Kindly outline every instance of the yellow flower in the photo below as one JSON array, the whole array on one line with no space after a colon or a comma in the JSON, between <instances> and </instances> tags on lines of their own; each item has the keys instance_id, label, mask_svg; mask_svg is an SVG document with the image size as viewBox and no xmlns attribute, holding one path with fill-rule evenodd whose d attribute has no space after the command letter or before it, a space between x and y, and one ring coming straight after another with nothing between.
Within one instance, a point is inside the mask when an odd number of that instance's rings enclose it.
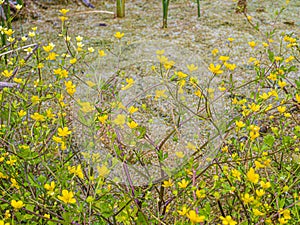
<instances>
[{"instance_id":1,"label":"yellow flower","mask_svg":"<svg viewBox=\"0 0 300 225\"><path fill-rule=\"evenodd\" d=\"M27 114L24 110L20 110L18 113L18 116L21 117L25 116Z\"/></svg>"},{"instance_id":2,"label":"yellow flower","mask_svg":"<svg viewBox=\"0 0 300 225\"><path fill-rule=\"evenodd\" d=\"M58 11L62 14L65 15L66 15L67 12L68 14L69 10L70 9L62 9Z\"/></svg>"},{"instance_id":3,"label":"yellow flower","mask_svg":"<svg viewBox=\"0 0 300 225\"><path fill-rule=\"evenodd\" d=\"M138 108L134 107L135 106L131 106L128 108L128 112L131 114L134 114L137 110L138 112Z\"/></svg>"},{"instance_id":4,"label":"yellow flower","mask_svg":"<svg viewBox=\"0 0 300 225\"><path fill-rule=\"evenodd\" d=\"M283 58L279 56L275 56L274 59L276 61L281 61Z\"/></svg>"},{"instance_id":5,"label":"yellow flower","mask_svg":"<svg viewBox=\"0 0 300 225\"><path fill-rule=\"evenodd\" d=\"M89 47L88 50L91 54L92 53L95 51L93 47Z\"/></svg>"},{"instance_id":6,"label":"yellow flower","mask_svg":"<svg viewBox=\"0 0 300 225\"><path fill-rule=\"evenodd\" d=\"M165 51L164 49L160 50L157 50L156 53L158 55L163 55Z\"/></svg>"},{"instance_id":7,"label":"yellow flower","mask_svg":"<svg viewBox=\"0 0 300 225\"><path fill-rule=\"evenodd\" d=\"M113 35L118 39L121 39L124 35L124 33L117 32Z\"/></svg>"},{"instance_id":8,"label":"yellow flower","mask_svg":"<svg viewBox=\"0 0 300 225\"><path fill-rule=\"evenodd\" d=\"M287 224L288 222L285 218L281 217L282 218L278 218L278 221L280 225L283 224Z\"/></svg>"},{"instance_id":9,"label":"yellow flower","mask_svg":"<svg viewBox=\"0 0 300 225\"><path fill-rule=\"evenodd\" d=\"M263 189L267 189L271 187L271 186L270 182L267 182L261 181L260 184Z\"/></svg>"},{"instance_id":10,"label":"yellow flower","mask_svg":"<svg viewBox=\"0 0 300 225\"><path fill-rule=\"evenodd\" d=\"M237 127L240 128L247 126L245 125L247 124L243 123L243 121L237 121L235 122Z\"/></svg>"},{"instance_id":11,"label":"yellow flower","mask_svg":"<svg viewBox=\"0 0 300 225\"><path fill-rule=\"evenodd\" d=\"M260 110L260 105L256 105L255 103L251 103L253 104L247 106L254 112L256 112Z\"/></svg>"},{"instance_id":12,"label":"yellow flower","mask_svg":"<svg viewBox=\"0 0 300 225\"><path fill-rule=\"evenodd\" d=\"M163 182L162 186L165 188L167 188L173 186L173 183L171 179L168 180Z\"/></svg>"},{"instance_id":13,"label":"yellow flower","mask_svg":"<svg viewBox=\"0 0 300 225\"><path fill-rule=\"evenodd\" d=\"M225 62L224 63L225 67L232 71L236 68L236 64L232 64Z\"/></svg>"},{"instance_id":14,"label":"yellow flower","mask_svg":"<svg viewBox=\"0 0 300 225\"><path fill-rule=\"evenodd\" d=\"M214 56L218 54L217 53L220 51L218 49L214 49L213 48L212 53Z\"/></svg>"},{"instance_id":15,"label":"yellow flower","mask_svg":"<svg viewBox=\"0 0 300 225\"><path fill-rule=\"evenodd\" d=\"M287 63L288 63L296 58L294 56L290 56L284 61Z\"/></svg>"},{"instance_id":16,"label":"yellow flower","mask_svg":"<svg viewBox=\"0 0 300 225\"><path fill-rule=\"evenodd\" d=\"M188 76L188 75L180 71L176 73L175 73L178 77L178 78L182 79Z\"/></svg>"},{"instance_id":17,"label":"yellow flower","mask_svg":"<svg viewBox=\"0 0 300 225\"><path fill-rule=\"evenodd\" d=\"M122 87L121 90L126 90L132 87L135 82L134 79L130 78L126 78L126 81L127 85Z\"/></svg>"},{"instance_id":18,"label":"yellow flower","mask_svg":"<svg viewBox=\"0 0 300 225\"><path fill-rule=\"evenodd\" d=\"M20 200L19 201L13 200L12 200L11 202L11 206L15 209L17 210L20 209L26 205Z\"/></svg>"},{"instance_id":19,"label":"yellow flower","mask_svg":"<svg viewBox=\"0 0 300 225\"><path fill-rule=\"evenodd\" d=\"M262 216L265 214L257 209L253 209L253 212L255 216Z\"/></svg>"},{"instance_id":20,"label":"yellow flower","mask_svg":"<svg viewBox=\"0 0 300 225\"><path fill-rule=\"evenodd\" d=\"M33 113L35 114L31 115L31 118L36 121L38 122L42 122L45 121L45 117L42 115L38 113Z\"/></svg>"},{"instance_id":21,"label":"yellow flower","mask_svg":"<svg viewBox=\"0 0 300 225\"><path fill-rule=\"evenodd\" d=\"M175 152L176 156L179 158L183 158L184 157L184 153L181 151L177 152Z\"/></svg>"},{"instance_id":22,"label":"yellow flower","mask_svg":"<svg viewBox=\"0 0 300 225\"><path fill-rule=\"evenodd\" d=\"M161 64L166 64L164 63L168 62L168 58L162 55L157 55L157 57L159 61Z\"/></svg>"},{"instance_id":23,"label":"yellow flower","mask_svg":"<svg viewBox=\"0 0 300 225\"><path fill-rule=\"evenodd\" d=\"M130 121L132 122L128 122L127 124L129 128L133 129L137 127L138 125L139 124L134 121Z\"/></svg>"},{"instance_id":24,"label":"yellow flower","mask_svg":"<svg viewBox=\"0 0 300 225\"><path fill-rule=\"evenodd\" d=\"M77 61L77 59L75 58L71 59L70 60L70 64L75 64Z\"/></svg>"},{"instance_id":25,"label":"yellow flower","mask_svg":"<svg viewBox=\"0 0 300 225\"><path fill-rule=\"evenodd\" d=\"M81 102L79 103L81 107L80 110L86 113L93 112L91 111L95 110L95 107L93 105L92 106L90 102Z\"/></svg>"},{"instance_id":26,"label":"yellow flower","mask_svg":"<svg viewBox=\"0 0 300 225\"><path fill-rule=\"evenodd\" d=\"M113 121L113 123L117 125L122 126L124 125L126 120L126 116L122 114L121 114L117 115L117 116Z\"/></svg>"},{"instance_id":27,"label":"yellow flower","mask_svg":"<svg viewBox=\"0 0 300 225\"><path fill-rule=\"evenodd\" d=\"M262 189L258 189L260 190L256 190L256 195L259 197L263 196L265 193L266 192Z\"/></svg>"},{"instance_id":28,"label":"yellow flower","mask_svg":"<svg viewBox=\"0 0 300 225\"><path fill-rule=\"evenodd\" d=\"M47 58L45 59L50 60L56 60L56 57L59 55L53 52L50 52Z\"/></svg>"},{"instance_id":29,"label":"yellow flower","mask_svg":"<svg viewBox=\"0 0 300 225\"><path fill-rule=\"evenodd\" d=\"M166 98L167 96L165 93L166 90L156 90L155 93L155 100L160 99L158 98L162 97Z\"/></svg>"},{"instance_id":30,"label":"yellow flower","mask_svg":"<svg viewBox=\"0 0 300 225\"><path fill-rule=\"evenodd\" d=\"M295 98L298 103L300 103L300 95L298 94L297 95L296 93Z\"/></svg>"},{"instance_id":31,"label":"yellow flower","mask_svg":"<svg viewBox=\"0 0 300 225\"><path fill-rule=\"evenodd\" d=\"M222 74L223 72L223 70L219 69L222 67L220 66L222 65L218 64L215 66L214 64L210 64L209 68L208 68L212 73L217 74Z\"/></svg>"},{"instance_id":32,"label":"yellow flower","mask_svg":"<svg viewBox=\"0 0 300 225\"><path fill-rule=\"evenodd\" d=\"M286 107L284 106L278 106L277 108L278 112L283 113L286 111Z\"/></svg>"},{"instance_id":33,"label":"yellow flower","mask_svg":"<svg viewBox=\"0 0 300 225\"><path fill-rule=\"evenodd\" d=\"M11 77L13 75L13 71L11 70L12 71L4 70L1 74L5 77Z\"/></svg>"},{"instance_id":34,"label":"yellow flower","mask_svg":"<svg viewBox=\"0 0 300 225\"><path fill-rule=\"evenodd\" d=\"M247 172L247 179L251 182L255 184L258 183L259 179L259 174L256 174L254 169L253 168L249 168L251 169Z\"/></svg>"},{"instance_id":35,"label":"yellow flower","mask_svg":"<svg viewBox=\"0 0 300 225\"><path fill-rule=\"evenodd\" d=\"M198 216L196 212L194 210L190 210L188 214L187 215L187 216L190 220L192 224L199 223L200 223L204 222L205 218L205 216Z\"/></svg>"},{"instance_id":36,"label":"yellow flower","mask_svg":"<svg viewBox=\"0 0 300 225\"><path fill-rule=\"evenodd\" d=\"M221 216L220 219L222 220L222 224L225 225L235 225L238 223L234 221L231 216L227 216L225 217Z\"/></svg>"},{"instance_id":37,"label":"yellow flower","mask_svg":"<svg viewBox=\"0 0 300 225\"><path fill-rule=\"evenodd\" d=\"M185 188L187 187L188 183L184 178L181 182L178 182L179 187L184 189Z\"/></svg>"},{"instance_id":38,"label":"yellow flower","mask_svg":"<svg viewBox=\"0 0 300 225\"><path fill-rule=\"evenodd\" d=\"M69 192L68 190L63 190L62 192L62 196L58 196L58 199L62 201L67 204L69 203L74 204L72 203L76 203L76 199L72 197L74 196L74 195L72 191Z\"/></svg>"},{"instance_id":39,"label":"yellow flower","mask_svg":"<svg viewBox=\"0 0 300 225\"><path fill-rule=\"evenodd\" d=\"M97 166L97 170L99 174L99 176L103 178L107 176L110 172L110 170L105 166L107 165L103 165L100 167L101 166Z\"/></svg>"},{"instance_id":40,"label":"yellow flower","mask_svg":"<svg viewBox=\"0 0 300 225\"><path fill-rule=\"evenodd\" d=\"M249 195L247 192L245 195L244 193L244 197L243 195L242 199L244 203L245 204L246 204L250 203L254 201L254 197Z\"/></svg>"},{"instance_id":41,"label":"yellow flower","mask_svg":"<svg viewBox=\"0 0 300 225\"><path fill-rule=\"evenodd\" d=\"M34 32L29 32L28 35L30 37L34 37L35 36L35 32L33 31Z\"/></svg>"},{"instance_id":42,"label":"yellow flower","mask_svg":"<svg viewBox=\"0 0 300 225\"><path fill-rule=\"evenodd\" d=\"M180 210L176 211L180 214L179 215L183 216L187 214L188 211L186 207L187 206L183 206L181 212Z\"/></svg>"},{"instance_id":43,"label":"yellow flower","mask_svg":"<svg viewBox=\"0 0 300 225\"><path fill-rule=\"evenodd\" d=\"M103 116L99 116L97 117L99 121L103 124L105 124L108 118L108 115L101 115Z\"/></svg>"},{"instance_id":44,"label":"yellow flower","mask_svg":"<svg viewBox=\"0 0 300 225\"><path fill-rule=\"evenodd\" d=\"M105 54L104 50L98 50L99 56L102 57L106 56L106 52Z\"/></svg>"},{"instance_id":45,"label":"yellow flower","mask_svg":"<svg viewBox=\"0 0 300 225\"><path fill-rule=\"evenodd\" d=\"M229 42L233 42L235 39L230 37L227 39Z\"/></svg>"},{"instance_id":46,"label":"yellow flower","mask_svg":"<svg viewBox=\"0 0 300 225\"><path fill-rule=\"evenodd\" d=\"M16 31L11 30L13 29L7 29L9 30L4 30L4 33L9 36L10 36Z\"/></svg>"},{"instance_id":47,"label":"yellow flower","mask_svg":"<svg viewBox=\"0 0 300 225\"><path fill-rule=\"evenodd\" d=\"M256 45L255 41L250 41L252 42L248 42L249 46L252 48L254 48Z\"/></svg>"},{"instance_id":48,"label":"yellow flower","mask_svg":"<svg viewBox=\"0 0 300 225\"><path fill-rule=\"evenodd\" d=\"M220 60L225 62L229 60L231 58L228 56L220 56L219 59Z\"/></svg>"},{"instance_id":49,"label":"yellow flower","mask_svg":"<svg viewBox=\"0 0 300 225\"><path fill-rule=\"evenodd\" d=\"M47 46L43 46L44 51L49 52L53 50L55 46L53 43L49 43Z\"/></svg>"},{"instance_id":50,"label":"yellow flower","mask_svg":"<svg viewBox=\"0 0 300 225\"><path fill-rule=\"evenodd\" d=\"M237 178L238 180L242 179L239 177L241 177L241 173L236 169L233 169L231 172L233 177Z\"/></svg>"},{"instance_id":51,"label":"yellow flower","mask_svg":"<svg viewBox=\"0 0 300 225\"><path fill-rule=\"evenodd\" d=\"M75 174L76 175L81 179L85 178L84 177L81 167L80 163L77 167L75 166L70 167L69 165L68 169L71 174Z\"/></svg>"},{"instance_id":52,"label":"yellow flower","mask_svg":"<svg viewBox=\"0 0 300 225\"><path fill-rule=\"evenodd\" d=\"M188 70L191 72L195 71L199 68L193 64L189 64L191 65L187 65Z\"/></svg>"},{"instance_id":53,"label":"yellow flower","mask_svg":"<svg viewBox=\"0 0 300 225\"><path fill-rule=\"evenodd\" d=\"M54 192L55 186L56 186L54 181L53 180L50 184L49 186L49 184L45 184L44 187L48 192L47 193L47 194L52 196L53 194L54 196Z\"/></svg>"},{"instance_id":54,"label":"yellow flower","mask_svg":"<svg viewBox=\"0 0 300 225\"><path fill-rule=\"evenodd\" d=\"M58 135L62 137L65 137L72 133L72 131L70 131L68 127L64 127L62 128L58 128Z\"/></svg>"},{"instance_id":55,"label":"yellow flower","mask_svg":"<svg viewBox=\"0 0 300 225\"><path fill-rule=\"evenodd\" d=\"M196 196L199 198L205 198L206 194L205 191L206 193L205 189L200 189L202 190L197 189L196 192Z\"/></svg>"}]
</instances>

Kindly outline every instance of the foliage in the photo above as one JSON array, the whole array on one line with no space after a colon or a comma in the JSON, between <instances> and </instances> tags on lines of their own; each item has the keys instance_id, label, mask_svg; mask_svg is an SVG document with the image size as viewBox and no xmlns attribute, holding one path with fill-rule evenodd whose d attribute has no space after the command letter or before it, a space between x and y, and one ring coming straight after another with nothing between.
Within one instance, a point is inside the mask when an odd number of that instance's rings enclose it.
<instances>
[{"instance_id":1,"label":"foliage","mask_svg":"<svg viewBox=\"0 0 300 225\"><path fill-rule=\"evenodd\" d=\"M300 125L300 82L297 64L300 60L299 38L293 34L281 34L279 39L273 38L275 32L269 34L264 42L249 40L249 48L244 50L249 56L248 67L252 68L254 78L239 83L233 79L237 65L230 57L230 51L236 47L235 40L229 36L227 46L213 50L208 79L204 81L197 79L198 66L191 64L184 68L177 68L175 62L167 58L163 50L156 51L158 62L151 66L151 75L149 80L128 74L119 67L109 76L99 76L95 79L87 73L91 59L97 58L101 64L103 57L110 55L121 60L127 50L126 34L119 31L112 35L111 45L97 47L85 46L83 37L68 33L68 9L60 9L61 33L56 41L46 43L40 39L37 27L33 27L26 36L21 36L6 24L1 28L2 41L1 52L1 81L19 84L16 88L4 87L0 92L1 115L0 120L0 187L1 215L0 224L205 224L298 224L300 220L299 209ZM141 184L143 176L133 178L130 168L150 168L156 164L157 171L149 170L148 178ZM143 81L148 83L147 88L137 89ZM220 116L215 110L221 106L225 108Z\"/></svg>"}]
</instances>

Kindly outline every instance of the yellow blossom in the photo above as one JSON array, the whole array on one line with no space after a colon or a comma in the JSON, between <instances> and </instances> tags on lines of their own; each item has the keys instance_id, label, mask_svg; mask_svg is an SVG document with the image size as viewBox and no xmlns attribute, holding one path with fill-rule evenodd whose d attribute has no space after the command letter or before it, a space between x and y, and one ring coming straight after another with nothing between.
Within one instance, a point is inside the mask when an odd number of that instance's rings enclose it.
<instances>
[{"instance_id":1,"label":"yellow blossom","mask_svg":"<svg viewBox=\"0 0 300 225\"><path fill-rule=\"evenodd\" d=\"M217 74L222 74L223 72L223 70L219 69L222 67L220 66L222 65L218 64L215 66L214 64L210 64L209 68L208 68L212 73Z\"/></svg>"},{"instance_id":2,"label":"yellow blossom","mask_svg":"<svg viewBox=\"0 0 300 225\"><path fill-rule=\"evenodd\" d=\"M189 64L191 65L187 65L188 70L191 72L195 71L199 68L193 64Z\"/></svg>"},{"instance_id":3,"label":"yellow blossom","mask_svg":"<svg viewBox=\"0 0 300 225\"><path fill-rule=\"evenodd\" d=\"M183 206L181 212L180 210L176 211L180 214L179 215L183 216L187 214L188 210L186 206Z\"/></svg>"},{"instance_id":4,"label":"yellow blossom","mask_svg":"<svg viewBox=\"0 0 300 225\"><path fill-rule=\"evenodd\" d=\"M256 195L259 197L263 196L265 193L264 189L258 189L260 190L256 190Z\"/></svg>"},{"instance_id":5,"label":"yellow blossom","mask_svg":"<svg viewBox=\"0 0 300 225\"><path fill-rule=\"evenodd\" d=\"M20 209L26 205L20 200L19 201L13 200L12 200L11 202L11 206L15 209L17 210Z\"/></svg>"},{"instance_id":6,"label":"yellow blossom","mask_svg":"<svg viewBox=\"0 0 300 225\"><path fill-rule=\"evenodd\" d=\"M165 51L164 49L160 50L157 50L156 53L158 55L163 55Z\"/></svg>"},{"instance_id":7,"label":"yellow blossom","mask_svg":"<svg viewBox=\"0 0 300 225\"><path fill-rule=\"evenodd\" d=\"M118 39L121 39L124 35L124 33L117 32L113 35Z\"/></svg>"},{"instance_id":8,"label":"yellow blossom","mask_svg":"<svg viewBox=\"0 0 300 225\"><path fill-rule=\"evenodd\" d=\"M26 115L27 114L24 110L20 110L18 113L19 117L22 117Z\"/></svg>"},{"instance_id":9,"label":"yellow blossom","mask_svg":"<svg viewBox=\"0 0 300 225\"><path fill-rule=\"evenodd\" d=\"M248 42L249 46L252 48L254 48L256 45L255 41L250 41L252 42Z\"/></svg>"},{"instance_id":10,"label":"yellow blossom","mask_svg":"<svg viewBox=\"0 0 300 225\"><path fill-rule=\"evenodd\" d=\"M117 125L122 126L124 125L126 120L126 116L122 114L121 114L117 115L117 116L113 121L113 123Z\"/></svg>"},{"instance_id":11,"label":"yellow blossom","mask_svg":"<svg viewBox=\"0 0 300 225\"><path fill-rule=\"evenodd\" d=\"M300 94L296 94L295 97L296 100L299 104L300 102Z\"/></svg>"},{"instance_id":12,"label":"yellow blossom","mask_svg":"<svg viewBox=\"0 0 300 225\"><path fill-rule=\"evenodd\" d=\"M162 186L165 188L167 188L173 186L173 183L171 179L168 180L163 182Z\"/></svg>"},{"instance_id":13,"label":"yellow blossom","mask_svg":"<svg viewBox=\"0 0 300 225\"><path fill-rule=\"evenodd\" d=\"M81 167L80 163L77 167L75 166L70 167L69 165L68 170L71 174L72 174L76 175L81 179L85 178L84 177Z\"/></svg>"},{"instance_id":14,"label":"yellow blossom","mask_svg":"<svg viewBox=\"0 0 300 225\"><path fill-rule=\"evenodd\" d=\"M99 166L97 166L97 170L99 174L100 177L103 178L107 176L110 172L110 171L107 167L106 165L102 165L101 167Z\"/></svg>"},{"instance_id":15,"label":"yellow blossom","mask_svg":"<svg viewBox=\"0 0 300 225\"><path fill-rule=\"evenodd\" d=\"M237 127L240 128L247 126L245 125L247 124L243 123L243 121L237 121L235 122Z\"/></svg>"},{"instance_id":16,"label":"yellow blossom","mask_svg":"<svg viewBox=\"0 0 300 225\"><path fill-rule=\"evenodd\" d=\"M138 125L139 124L134 121L130 121L132 122L128 122L127 124L129 128L133 129L137 127Z\"/></svg>"},{"instance_id":17,"label":"yellow blossom","mask_svg":"<svg viewBox=\"0 0 300 225\"><path fill-rule=\"evenodd\" d=\"M231 37L230 37L227 39L229 42L233 42L235 39Z\"/></svg>"},{"instance_id":18,"label":"yellow blossom","mask_svg":"<svg viewBox=\"0 0 300 225\"><path fill-rule=\"evenodd\" d=\"M70 64L75 64L77 61L77 59L75 58L71 59L70 60Z\"/></svg>"},{"instance_id":19,"label":"yellow blossom","mask_svg":"<svg viewBox=\"0 0 300 225\"><path fill-rule=\"evenodd\" d=\"M225 62L229 60L231 58L228 56L220 56L219 59L220 60Z\"/></svg>"},{"instance_id":20,"label":"yellow blossom","mask_svg":"<svg viewBox=\"0 0 300 225\"><path fill-rule=\"evenodd\" d=\"M135 82L134 79L130 78L126 78L126 81L127 85L122 87L121 90L126 90L132 87Z\"/></svg>"},{"instance_id":21,"label":"yellow blossom","mask_svg":"<svg viewBox=\"0 0 300 225\"><path fill-rule=\"evenodd\" d=\"M218 49L214 49L213 48L212 53L214 56L218 54L217 53L220 51Z\"/></svg>"},{"instance_id":22,"label":"yellow blossom","mask_svg":"<svg viewBox=\"0 0 300 225\"><path fill-rule=\"evenodd\" d=\"M108 118L108 116L106 113L105 115L99 116L97 117L99 121L103 124L105 124Z\"/></svg>"},{"instance_id":23,"label":"yellow blossom","mask_svg":"<svg viewBox=\"0 0 300 225\"><path fill-rule=\"evenodd\" d=\"M283 113L286 111L286 107L284 106L278 106L277 108L278 112Z\"/></svg>"},{"instance_id":24,"label":"yellow blossom","mask_svg":"<svg viewBox=\"0 0 300 225\"><path fill-rule=\"evenodd\" d=\"M64 15L66 15L69 11L69 9L64 9L64 8L58 11L60 12L60 13Z\"/></svg>"},{"instance_id":25,"label":"yellow blossom","mask_svg":"<svg viewBox=\"0 0 300 225\"><path fill-rule=\"evenodd\" d=\"M244 197L243 195L242 199L244 203L244 204L248 204L254 201L254 197L249 195L247 192L245 195L244 193Z\"/></svg>"},{"instance_id":26,"label":"yellow blossom","mask_svg":"<svg viewBox=\"0 0 300 225\"><path fill-rule=\"evenodd\" d=\"M192 210L190 210L189 213L186 214L187 216L190 220L192 224L199 223L200 223L204 222L205 218L205 216L201 216L197 215L196 211Z\"/></svg>"},{"instance_id":27,"label":"yellow blossom","mask_svg":"<svg viewBox=\"0 0 300 225\"><path fill-rule=\"evenodd\" d=\"M69 203L74 204L72 203L76 203L76 199L72 197L74 196L74 195L72 191L69 192L68 190L63 190L62 192L62 196L58 196L58 199L62 201L67 204Z\"/></svg>"},{"instance_id":28,"label":"yellow blossom","mask_svg":"<svg viewBox=\"0 0 300 225\"><path fill-rule=\"evenodd\" d=\"M58 135L62 137L65 137L72 133L72 131L70 131L68 127L64 127L62 128L58 128Z\"/></svg>"},{"instance_id":29,"label":"yellow blossom","mask_svg":"<svg viewBox=\"0 0 300 225\"><path fill-rule=\"evenodd\" d=\"M176 156L179 158L184 158L184 153L181 151L177 152L175 152Z\"/></svg>"},{"instance_id":30,"label":"yellow blossom","mask_svg":"<svg viewBox=\"0 0 300 225\"><path fill-rule=\"evenodd\" d=\"M205 191L206 193L205 189L199 189L201 190L197 189L196 191L196 195L199 199L204 198L205 198L206 194Z\"/></svg>"},{"instance_id":31,"label":"yellow blossom","mask_svg":"<svg viewBox=\"0 0 300 225\"><path fill-rule=\"evenodd\" d=\"M240 176L241 178L241 172L236 169L232 169L231 173L233 174L231 175L239 180L241 180Z\"/></svg>"},{"instance_id":32,"label":"yellow blossom","mask_svg":"<svg viewBox=\"0 0 300 225\"><path fill-rule=\"evenodd\" d=\"M188 183L184 178L181 182L178 182L178 186L183 189L187 187Z\"/></svg>"},{"instance_id":33,"label":"yellow blossom","mask_svg":"<svg viewBox=\"0 0 300 225\"><path fill-rule=\"evenodd\" d=\"M259 174L256 174L254 169L253 168L249 168L251 169L247 172L247 179L251 182L255 184L258 183L259 179Z\"/></svg>"},{"instance_id":34,"label":"yellow blossom","mask_svg":"<svg viewBox=\"0 0 300 225\"><path fill-rule=\"evenodd\" d=\"M99 56L102 57L106 56L106 52L105 54L104 50L98 50Z\"/></svg>"},{"instance_id":35,"label":"yellow blossom","mask_svg":"<svg viewBox=\"0 0 300 225\"><path fill-rule=\"evenodd\" d=\"M167 96L165 93L166 90L156 90L155 93L155 100L157 100L162 97L166 98Z\"/></svg>"},{"instance_id":36,"label":"yellow blossom","mask_svg":"<svg viewBox=\"0 0 300 225\"><path fill-rule=\"evenodd\" d=\"M38 122L42 122L45 121L45 117L42 115L36 112L37 113L35 113L32 115L31 116L32 119Z\"/></svg>"},{"instance_id":37,"label":"yellow blossom","mask_svg":"<svg viewBox=\"0 0 300 225\"><path fill-rule=\"evenodd\" d=\"M231 216L230 215L225 217L221 216L220 219L222 220L222 224L225 225L236 225L237 223L237 222L233 220Z\"/></svg>"},{"instance_id":38,"label":"yellow blossom","mask_svg":"<svg viewBox=\"0 0 300 225\"><path fill-rule=\"evenodd\" d=\"M1 74L5 77L11 77L13 75L13 71L11 70L12 71L4 70Z\"/></svg>"},{"instance_id":39,"label":"yellow blossom","mask_svg":"<svg viewBox=\"0 0 300 225\"><path fill-rule=\"evenodd\" d=\"M256 216L262 216L265 214L257 209L253 209L253 214Z\"/></svg>"},{"instance_id":40,"label":"yellow blossom","mask_svg":"<svg viewBox=\"0 0 300 225\"><path fill-rule=\"evenodd\" d=\"M85 113L88 113L94 111L95 109L95 107L89 102L79 102L80 106L82 107L79 109Z\"/></svg>"},{"instance_id":41,"label":"yellow blossom","mask_svg":"<svg viewBox=\"0 0 300 225\"><path fill-rule=\"evenodd\" d=\"M271 187L271 186L270 182L267 182L261 181L260 184L263 189L267 189Z\"/></svg>"}]
</instances>

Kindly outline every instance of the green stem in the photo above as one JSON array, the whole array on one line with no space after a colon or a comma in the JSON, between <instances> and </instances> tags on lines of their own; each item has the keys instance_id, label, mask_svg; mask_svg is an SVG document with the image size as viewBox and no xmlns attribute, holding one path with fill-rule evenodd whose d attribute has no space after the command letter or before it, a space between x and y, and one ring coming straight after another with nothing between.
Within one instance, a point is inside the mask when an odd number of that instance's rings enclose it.
<instances>
[{"instance_id":1,"label":"green stem","mask_svg":"<svg viewBox=\"0 0 300 225\"><path fill-rule=\"evenodd\" d=\"M117 16L118 18L122 18L125 17L125 0L117 0Z\"/></svg>"},{"instance_id":2,"label":"green stem","mask_svg":"<svg viewBox=\"0 0 300 225\"><path fill-rule=\"evenodd\" d=\"M200 0L197 0L197 7L198 13L198 17L199 19L201 15L200 12Z\"/></svg>"},{"instance_id":3,"label":"green stem","mask_svg":"<svg viewBox=\"0 0 300 225\"><path fill-rule=\"evenodd\" d=\"M167 22L168 14L169 0L162 0L163 10L163 24L162 28L167 28Z\"/></svg>"}]
</instances>

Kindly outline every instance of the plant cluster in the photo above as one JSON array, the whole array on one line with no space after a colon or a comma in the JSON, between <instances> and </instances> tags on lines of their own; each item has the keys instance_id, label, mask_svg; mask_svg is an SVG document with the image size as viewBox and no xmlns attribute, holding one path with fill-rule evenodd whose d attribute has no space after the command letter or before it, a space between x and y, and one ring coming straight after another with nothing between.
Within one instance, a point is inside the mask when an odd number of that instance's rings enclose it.
<instances>
[{"instance_id":1,"label":"plant cluster","mask_svg":"<svg viewBox=\"0 0 300 225\"><path fill-rule=\"evenodd\" d=\"M0 27L2 41L1 51L0 130L0 224L210 224L298 224L300 220L299 172L300 168L300 79L298 69L300 58L299 38L293 34L268 34L264 41L249 40L248 63L252 76L242 82L235 79L238 63L231 60L230 51L236 47L234 38L229 37L226 46L211 50L211 62L207 67L209 75L206 81L200 81L197 75L198 65L190 64L183 68L178 68L175 62L166 57L164 50L156 50L157 62L152 65L149 80L128 74L124 68L118 68L110 77L100 76L94 77L88 73L91 59L97 59L100 63L109 54L121 60L127 50L126 34L118 31L114 34L110 45L98 47L86 46L85 38L68 33L68 9L60 9L61 30L57 40L45 43L39 36L38 27L33 27L26 35L20 36L8 23ZM220 119L218 112L220 106L225 107ZM146 81L148 82L138 93L134 92ZM132 168L139 168L137 173L132 173Z\"/></svg>"}]
</instances>

